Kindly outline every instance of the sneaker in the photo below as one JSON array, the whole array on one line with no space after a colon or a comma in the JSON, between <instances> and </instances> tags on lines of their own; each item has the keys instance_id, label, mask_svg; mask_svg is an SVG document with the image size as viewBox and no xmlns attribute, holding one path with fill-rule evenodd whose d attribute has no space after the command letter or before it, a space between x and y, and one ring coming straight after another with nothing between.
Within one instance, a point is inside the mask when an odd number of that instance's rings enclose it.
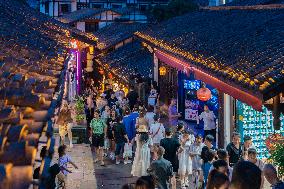
<instances>
[{"instance_id":1,"label":"sneaker","mask_svg":"<svg viewBox=\"0 0 284 189\"><path fill-rule=\"evenodd\" d=\"M127 163L128 165L128 161L124 161L125 166Z\"/></svg>"},{"instance_id":2,"label":"sneaker","mask_svg":"<svg viewBox=\"0 0 284 189\"><path fill-rule=\"evenodd\" d=\"M128 160L127 163L131 164L133 162L130 160Z\"/></svg>"},{"instance_id":3,"label":"sneaker","mask_svg":"<svg viewBox=\"0 0 284 189\"><path fill-rule=\"evenodd\" d=\"M185 182L185 187L189 187L189 181L187 179Z\"/></svg>"},{"instance_id":4,"label":"sneaker","mask_svg":"<svg viewBox=\"0 0 284 189\"><path fill-rule=\"evenodd\" d=\"M120 164L120 161L116 161L116 165Z\"/></svg>"}]
</instances>

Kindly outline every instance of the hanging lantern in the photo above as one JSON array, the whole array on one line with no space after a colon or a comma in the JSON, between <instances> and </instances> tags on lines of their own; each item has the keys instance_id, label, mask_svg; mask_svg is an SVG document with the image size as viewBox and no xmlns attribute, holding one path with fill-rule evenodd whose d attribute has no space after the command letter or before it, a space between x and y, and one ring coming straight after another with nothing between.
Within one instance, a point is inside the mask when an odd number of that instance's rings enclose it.
<instances>
[{"instance_id":1,"label":"hanging lantern","mask_svg":"<svg viewBox=\"0 0 284 189\"><path fill-rule=\"evenodd\" d=\"M109 79L112 79L113 77L112 73L109 73L108 75Z\"/></svg>"},{"instance_id":2,"label":"hanging lantern","mask_svg":"<svg viewBox=\"0 0 284 189\"><path fill-rule=\"evenodd\" d=\"M197 90L197 98L202 101L208 101L211 97L211 92L208 88L204 87L203 87Z\"/></svg>"},{"instance_id":3,"label":"hanging lantern","mask_svg":"<svg viewBox=\"0 0 284 189\"><path fill-rule=\"evenodd\" d=\"M102 76L104 74L104 70L102 69L100 69L99 72Z\"/></svg>"},{"instance_id":4,"label":"hanging lantern","mask_svg":"<svg viewBox=\"0 0 284 189\"><path fill-rule=\"evenodd\" d=\"M78 42L74 39L73 38L70 42L70 45L72 49L77 49L78 47Z\"/></svg>"},{"instance_id":5,"label":"hanging lantern","mask_svg":"<svg viewBox=\"0 0 284 189\"><path fill-rule=\"evenodd\" d=\"M166 74L166 67L164 66L162 66L159 68L159 72L161 76L167 75Z\"/></svg>"}]
</instances>

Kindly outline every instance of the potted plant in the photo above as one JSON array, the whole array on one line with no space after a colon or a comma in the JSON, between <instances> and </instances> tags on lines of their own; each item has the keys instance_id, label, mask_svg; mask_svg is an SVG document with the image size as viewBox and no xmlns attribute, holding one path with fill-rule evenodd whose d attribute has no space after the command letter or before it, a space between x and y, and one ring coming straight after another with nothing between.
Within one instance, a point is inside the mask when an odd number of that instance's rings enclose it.
<instances>
[{"instance_id":1,"label":"potted plant","mask_svg":"<svg viewBox=\"0 0 284 189\"><path fill-rule=\"evenodd\" d=\"M76 96L75 99L75 114L76 112L75 118L76 122L78 125L82 125L83 124L85 119L85 115L84 108L85 108L84 99L82 96Z\"/></svg>"}]
</instances>

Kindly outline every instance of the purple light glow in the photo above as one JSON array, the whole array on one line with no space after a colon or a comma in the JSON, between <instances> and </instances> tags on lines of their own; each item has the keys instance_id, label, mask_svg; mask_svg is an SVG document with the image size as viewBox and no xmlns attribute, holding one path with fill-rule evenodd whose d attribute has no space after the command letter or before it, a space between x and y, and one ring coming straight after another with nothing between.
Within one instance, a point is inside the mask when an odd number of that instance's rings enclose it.
<instances>
[{"instance_id":1,"label":"purple light glow","mask_svg":"<svg viewBox=\"0 0 284 189\"><path fill-rule=\"evenodd\" d=\"M77 64L76 69L76 83L77 85L76 86L78 96L80 93L80 89L81 73L81 68L80 55L80 51L76 51L76 66Z\"/></svg>"}]
</instances>

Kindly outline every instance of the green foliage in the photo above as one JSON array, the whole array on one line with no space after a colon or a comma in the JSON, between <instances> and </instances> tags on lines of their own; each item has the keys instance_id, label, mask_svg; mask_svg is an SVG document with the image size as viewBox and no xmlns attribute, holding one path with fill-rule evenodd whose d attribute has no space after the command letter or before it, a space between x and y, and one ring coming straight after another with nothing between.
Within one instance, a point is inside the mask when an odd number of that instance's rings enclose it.
<instances>
[{"instance_id":1,"label":"green foliage","mask_svg":"<svg viewBox=\"0 0 284 189\"><path fill-rule=\"evenodd\" d=\"M85 119L84 106L85 106L84 102L84 98L81 96L76 96L75 99L75 108L74 106L76 114L75 116L76 122L80 122L84 120Z\"/></svg>"},{"instance_id":2,"label":"green foliage","mask_svg":"<svg viewBox=\"0 0 284 189\"><path fill-rule=\"evenodd\" d=\"M194 1L188 0L171 0L167 6L157 6L153 7L152 12L152 13L154 17L157 21L161 21L166 20L173 17L185 14L186 13L198 10L198 5L193 2Z\"/></svg>"},{"instance_id":3,"label":"green foliage","mask_svg":"<svg viewBox=\"0 0 284 189\"><path fill-rule=\"evenodd\" d=\"M271 156L269 158L273 163L275 165L278 167L278 173L280 177L284 176L284 144L282 143L277 143L275 146L274 150L272 151L271 152Z\"/></svg>"},{"instance_id":4,"label":"green foliage","mask_svg":"<svg viewBox=\"0 0 284 189\"><path fill-rule=\"evenodd\" d=\"M75 116L76 122L80 122L84 120L85 118L84 114L79 114L78 116L78 114Z\"/></svg>"},{"instance_id":5,"label":"green foliage","mask_svg":"<svg viewBox=\"0 0 284 189\"><path fill-rule=\"evenodd\" d=\"M75 99L75 111L78 113L84 112L84 101L83 97L77 96Z\"/></svg>"}]
</instances>

